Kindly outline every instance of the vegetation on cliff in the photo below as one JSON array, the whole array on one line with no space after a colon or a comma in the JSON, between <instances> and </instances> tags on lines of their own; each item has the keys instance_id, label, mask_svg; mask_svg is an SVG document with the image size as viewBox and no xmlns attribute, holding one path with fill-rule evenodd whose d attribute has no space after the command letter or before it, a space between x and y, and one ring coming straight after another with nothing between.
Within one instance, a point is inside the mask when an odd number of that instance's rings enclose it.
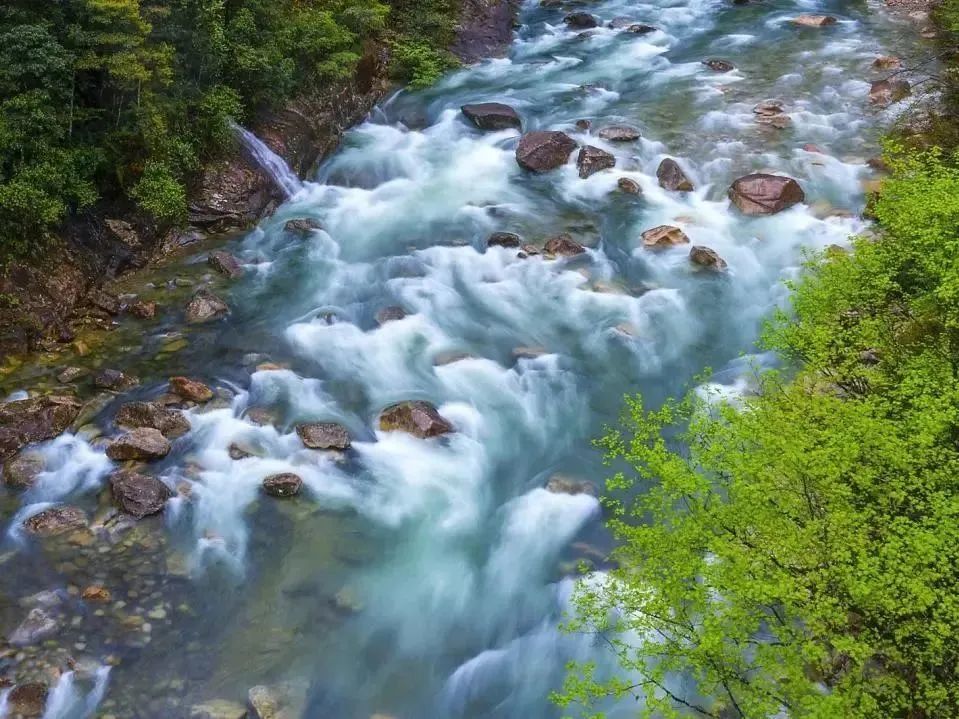
<instances>
[{"instance_id":1,"label":"vegetation on cliff","mask_svg":"<svg viewBox=\"0 0 959 719\"><path fill-rule=\"evenodd\" d=\"M99 201L133 201L158 223L178 223L187 213L187 187L201 165L233 142L229 119L242 121L291 97L298 89L320 86L352 75L368 39L389 39L396 49L398 74L421 85L445 67L443 48L448 44L456 9L454 0L401 0L392 8L378 0L70 0L53 3L11 0L0 6L0 259L39 253L68 216Z\"/></svg>"}]
</instances>

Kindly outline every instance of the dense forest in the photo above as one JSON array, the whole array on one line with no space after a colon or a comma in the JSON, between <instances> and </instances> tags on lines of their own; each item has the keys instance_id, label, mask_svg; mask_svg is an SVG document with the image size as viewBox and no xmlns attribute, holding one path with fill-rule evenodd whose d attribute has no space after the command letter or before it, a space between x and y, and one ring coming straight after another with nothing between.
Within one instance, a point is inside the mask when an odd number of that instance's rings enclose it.
<instances>
[{"instance_id":1,"label":"dense forest","mask_svg":"<svg viewBox=\"0 0 959 719\"><path fill-rule=\"evenodd\" d=\"M595 665L577 666L555 699L565 706L584 706L600 717L606 697L635 695L641 716L887 718L922 719L959 716L959 602L959 166L956 149L955 70L949 58L939 78L943 112L912 128L892 130L884 156L889 172L870 206L876 232L856 239L850 251L837 247L810 258L802 278L793 285L790 306L769 321L762 345L785 359L784 370L757 372L752 392L731 401L707 389L656 409L629 398L622 424L598 442L619 472L608 482L610 527L622 544L614 554L619 566L604 581L583 586L570 630L596 632L617 656L623 674L603 677ZM939 25L954 43L958 3L948 2L939 9ZM695 696L683 690L685 678L694 680Z\"/></svg>"},{"instance_id":2,"label":"dense forest","mask_svg":"<svg viewBox=\"0 0 959 719\"><path fill-rule=\"evenodd\" d=\"M298 89L316 87L351 76L367 42L374 40L392 48L397 79L426 84L451 62L446 52L457 5L450 1L406 0L389 6L374 0L69 0L39 3L32 0L13 0L0 6L0 258L38 254L67 216L101 201L129 200L159 223L176 223L186 215L188 185L201 166L233 143L230 121L242 122L289 99Z\"/></svg>"}]
</instances>

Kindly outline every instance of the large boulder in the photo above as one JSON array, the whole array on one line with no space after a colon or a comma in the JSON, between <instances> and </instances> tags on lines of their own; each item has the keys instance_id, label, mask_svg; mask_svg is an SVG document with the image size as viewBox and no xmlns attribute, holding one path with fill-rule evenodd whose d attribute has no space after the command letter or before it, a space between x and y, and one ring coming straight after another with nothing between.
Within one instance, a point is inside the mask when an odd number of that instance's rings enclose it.
<instances>
[{"instance_id":1,"label":"large boulder","mask_svg":"<svg viewBox=\"0 0 959 719\"><path fill-rule=\"evenodd\" d=\"M45 465L44 458L38 453L24 450L5 462L3 469L3 477L6 485L14 489L25 489L31 487L36 481L40 473L44 471Z\"/></svg>"},{"instance_id":2,"label":"large boulder","mask_svg":"<svg viewBox=\"0 0 959 719\"><path fill-rule=\"evenodd\" d=\"M623 125L612 125L600 129L598 133L599 137L610 142L632 142L638 140L641 136L639 130L631 126Z\"/></svg>"},{"instance_id":3,"label":"large boulder","mask_svg":"<svg viewBox=\"0 0 959 719\"><path fill-rule=\"evenodd\" d=\"M334 450L347 450L351 445L350 434L345 427L337 423L327 422L318 422L316 423L301 424L296 427L296 432L306 446L312 449Z\"/></svg>"},{"instance_id":4,"label":"large boulder","mask_svg":"<svg viewBox=\"0 0 959 719\"><path fill-rule=\"evenodd\" d=\"M564 19L565 24L569 27L575 29L588 29L597 27L599 24L596 17L586 12L579 11L568 14Z\"/></svg>"},{"instance_id":5,"label":"large boulder","mask_svg":"<svg viewBox=\"0 0 959 719\"><path fill-rule=\"evenodd\" d=\"M157 430L168 438L175 438L188 433L191 427L190 423L184 415L179 411L167 408L156 402L137 401L123 404L120 408L115 419L116 424L128 428L151 428Z\"/></svg>"},{"instance_id":6,"label":"large boulder","mask_svg":"<svg viewBox=\"0 0 959 719\"><path fill-rule=\"evenodd\" d=\"M171 449L171 444L160 431L154 428L143 427L134 429L112 441L106 450L106 455L111 459L116 461L137 460L153 460L165 457Z\"/></svg>"},{"instance_id":7,"label":"large boulder","mask_svg":"<svg viewBox=\"0 0 959 719\"><path fill-rule=\"evenodd\" d=\"M301 491L303 483L301 478L297 475L292 473L279 473L270 475L263 480L262 485L262 489L267 495L278 498L286 498L295 496Z\"/></svg>"},{"instance_id":8,"label":"large boulder","mask_svg":"<svg viewBox=\"0 0 959 719\"><path fill-rule=\"evenodd\" d=\"M60 434L69 427L80 411L81 403L75 397L50 395L8 402L0 403L0 459L8 458L26 444L50 439Z\"/></svg>"},{"instance_id":9,"label":"large boulder","mask_svg":"<svg viewBox=\"0 0 959 719\"><path fill-rule=\"evenodd\" d=\"M210 253L207 261L209 266L221 274L231 279L235 279L241 277L244 271L240 263L236 257L227 251L217 250Z\"/></svg>"},{"instance_id":10,"label":"large boulder","mask_svg":"<svg viewBox=\"0 0 959 719\"><path fill-rule=\"evenodd\" d=\"M124 512L138 519L161 512L164 508L167 502L173 495L172 491L159 479L133 471L122 470L113 473L109 478L111 492L115 505Z\"/></svg>"},{"instance_id":11,"label":"large boulder","mask_svg":"<svg viewBox=\"0 0 959 719\"><path fill-rule=\"evenodd\" d=\"M743 213L751 216L775 214L804 201L805 197L803 190L797 181L788 177L763 173L754 173L735 180L729 189L728 194L730 200Z\"/></svg>"},{"instance_id":12,"label":"large boulder","mask_svg":"<svg viewBox=\"0 0 959 719\"><path fill-rule=\"evenodd\" d=\"M694 190L694 185L676 161L670 158L665 158L660 164L657 170L657 176L660 186L665 189L671 191L681 191L686 192Z\"/></svg>"},{"instance_id":13,"label":"large boulder","mask_svg":"<svg viewBox=\"0 0 959 719\"><path fill-rule=\"evenodd\" d=\"M185 400L199 403L206 402L213 399L214 394L210 387L200 381L181 376L174 376L169 379L170 389L173 393Z\"/></svg>"},{"instance_id":14,"label":"large boulder","mask_svg":"<svg viewBox=\"0 0 959 719\"><path fill-rule=\"evenodd\" d=\"M882 106L886 106L899 101L910 95L911 91L910 83L906 80L901 78L891 78L878 81L871 84L869 95L870 102L876 105Z\"/></svg>"},{"instance_id":15,"label":"large boulder","mask_svg":"<svg viewBox=\"0 0 959 719\"><path fill-rule=\"evenodd\" d=\"M48 685L36 682L18 684L12 689L6 699L11 717L20 717L24 719L39 719L43 714L48 694Z\"/></svg>"},{"instance_id":16,"label":"large boulder","mask_svg":"<svg viewBox=\"0 0 959 719\"><path fill-rule=\"evenodd\" d=\"M682 244L686 244L690 242L688 236L678 227L666 225L662 225L650 229L643 232L641 237L644 247L648 249L658 249L670 247Z\"/></svg>"},{"instance_id":17,"label":"large boulder","mask_svg":"<svg viewBox=\"0 0 959 719\"><path fill-rule=\"evenodd\" d=\"M198 290L188 304L185 311L185 320L190 323L202 323L214 320L227 314L229 310L228 305L213 293L207 290Z\"/></svg>"},{"instance_id":18,"label":"large boulder","mask_svg":"<svg viewBox=\"0 0 959 719\"><path fill-rule=\"evenodd\" d=\"M477 127L484 130L500 130L513 128L520 129L522 124L521 119L515 110L511 107L501 103L490 102L486 103L467 104L462 106L460 111Z\"/></svg>"},{"instance_id":19,"label":"large boulder","mask_svg":"<svg viewBox=\"0 0 959 719\"><path fill-rule=\"evenodd\" d=\"M616 162L615 156L608 152L592 145L586 145L580 149L577 159L577 164L579 176L584 179L599 171L611 168L615 166Z\"/></svg>"},{"instance_id":20,"label":"large boulder","mask_svg":"<svg viewBox=\"0 0 959 719\"><path fill-rule=\"evenodd\" d=\"M697 267L713 271L721 271L727 269L727 263L719 254L712 249L704 246L693 246L690 251L689 256L691 262Z\"/></svg>"},{"instance_id":21,"label":"large boulder","mask_svg":"<svg viewBox=\"0 0 959 719\"><path fill-rule=\"evenodd\" d=\"M569 257L581 254L586 252L585 248L577 242L567 232L550 238L545 243L543 249L544 254L555 256L562 256Z\"/></svg>"},{"instance_id":22,"label":"large boulder","mask_svg":"<svg viewBox=\"0 0 959 719\"><path fill-rule=\"evenodd\" d=\"M406 432L420 438L432 437L452 432L454 428L446 419L441 416L433 405L425 401L415 400L403 402L387 407L381 414L379 420L380 429L384 431L392 431L397 430Z\"/></svg>"},{"instance_id":23,"label":"large boulder","mask_svg":"<svg viewBox=\"0 0 959 719\"><path fill-rule=\"evenodd\" d=\"M804 27L820 28L835 24L837 21L836 17L826 15L804 14L796 17L791 20L793 24Z\"/></svg>"},{"instance_id":24,"label":"large boulder","mask_svg":"<svg viewBox=\"0 0 959 719\"><path fill-rule=\"evenodd\" d=\"M516 150L516 160L521 167L532 172L546 172L557 168L565 164L569 156L576 147L576 142L562 131L533 131L522 136Z\"/></svg>"},{"instance_id":25,"label":"large boulder","mask_svg":"<svg viewBox=\"0 0 959 719\"><path fill-rule=\"evenodd\" d=\"M41 537L50 537L59 535L87 527L87 517L85 512L78 507L63 505L46 509L30 517L23 522L24 529L30 534Z\"/></svg>"}]
</instances>

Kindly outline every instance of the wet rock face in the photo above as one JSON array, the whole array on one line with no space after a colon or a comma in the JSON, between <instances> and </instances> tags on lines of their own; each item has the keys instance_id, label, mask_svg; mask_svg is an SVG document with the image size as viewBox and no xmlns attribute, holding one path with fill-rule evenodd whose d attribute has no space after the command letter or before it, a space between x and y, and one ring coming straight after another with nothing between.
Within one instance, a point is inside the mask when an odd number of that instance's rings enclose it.
<instances>
[{"instance_id":1,"label":"wet rock face","mask_svg":"<svg viewBox=\"0 0 959 719\"><path fill-rule=\"evenodd\" d=\"M754 173L735 180L728 192L729 199L743 213L750 216L769 215L783 211L805 200L804 192L798 183L790 177L760 173Z\"/></svg>"},{"instance_id":2,"label":"wet rock face","mask_svg":"<svg viewBox=\"0 0 959 719\"><path fill-rule=\"evenodd\" d=\"M616 163L615 156L610 153L595 146L588 145L581 148L577 158L577 165L580 178L584 179L602 170L614 167Z\"/></svg>"},{"instance_id":3,"label":"wet rock face","mask_svg":"<svg viewBox=\"0 0 959 719\"><path fill-rule=\"evenodd\" d=\"M208 386L200 381L181 376L170 377L169 383L171 391L178 396L186 400L199 403L206 402L213 399L214 393Z\"/></svg>"},{"instance_id":4,"label":"wet rock face","mask_svg":"<svg viewBox=\"0 0 959 719\"><path fill-rule=\"evenodd\" d=\"M175 438L190 432L190 424L186 417L178 411L166 408L155 402L131 402L122 405L116 416L116 424L129 428L151 428L157 430L167 438Z\"/></svg>"},{"instance_id":5,"label":"wet rock face","mask_svg":"<svg viewBox=\"0 0 959 719\"><path fill-rule=\"evenodd\" d=\"M228 305L213 293L206 290L200 290L193 297L185 309L185 320L190 323L202 323L214 320L227 314L229 310Z\"/></svg>"},{"instance_id":6,"label":"wet rock face","mask_svg":"<svg viewBox=\"0 0 959 719\"><path fill-rule=\"evenodd\" d=\"M441 416L433 405L427 402L417 400L399 403L388 407L381 413L379 420L380 429L384 431L403 431L420 438L427 438L453 432L454 428L446 419Z\"/></svg>"},{"instance_id":7,"label":"wet rock face","mask_svg":"<svg viewBox=\"0 0 959 719\"><path fill-rule=\"evenodd\" d=\"M694 185L676 161L670 158L666 158L660 164L657 170L657 176L660 186L666 190L688 192L694 190Z\"/></svg>"},{"instance_id":8,"label":"wet rock face","mask_svg":"<svg viewBox=\"0 0 959 719\"><path fill-rule=\"evenodd\" d=\"M218 250L210 253L207 261L209 266L219 273L231 279L236 279L243 275L244 270L237 258L229 252Z\"/></svg>"},{"instance_id":9,"label":"wet rock face","mask_svg":"<svg viewBox=\"0 0 959 719\"><path fill-rule=\"evenodd\" d=\"M569 257L584 253L586 252L585 248L574 240L569 234L564 233L548 239L544 245L543 250L545 254L556 256L564 256Z\"/></svg>"},{"instance_id":10,"label":"wet rock face","mask_svg":"<svg viewBox=\"0 0 959 719\"><path fill-rule=\"evenodd\" d=\"M644 247L648 249L656 249L670 247L682 244L686 244L690 242L688 236L678 227L666 225L662 225L650 229L643 232L641 237Z\"/></svg>"},{"instance_id":11,"label":"wet rock face","mask_svg":"<svg viewBox=\"0 0 959 719\"><path fill-rule=\"evenodd\" d=\"M120 471L112 474L109 479L113 500L117 507L126 513L138 519L161 512L164 508L168 499L172 497L172 491L159 479L132 471Z\"/></svg>"},{"instance_id":12,"label":"wet rock face","mask_svg":"<svg viewBox=\"0 0 959 719\"><path fill-rule=\"evenodd\" d=\"M318 422L298 425L295 430L305 446L314 449L330 450L328 449L345 450L351 446L350 436L346 428L338 423L326 422Z\"/></svg>"},{"instance_id":13,"label":"wet rock face","mask_svg":"<svg viewBox=\"0 0 959 719\"><path fill-rule=\"evenodd\" d=\"M640 131L630 126L622 125L614 125L601 128L598 133L599 137L610 142L634 142L640 138Z\"/></svg>"},{"instance_id":14,"label":"wet rock face","mask_svg":"<svg viewBox=\"0 0 959 719\"><path fill-rule=\"evenodd\" d=\"M567 15L564 19L565 24L572 29L588 29L597 27L599 23L595 17L589 13L585 12L575 12Z\"/></svg>"},{"instance_id":15,"label":"wet rock face","mask_svg":"<svg viewBox=\"0 0 959 719\"><path fill-rule=\"evenodd\" d=\"M891 78L872 83L869 94L870 103L880 106L886 106L899 101L910 95L911 91L911 87L909 82L900 78Z\"/></svg>"},{"instance_id":16,"label":"wet rock face","mask_svg":"<svg viewBox=\"0 0 959 719\"><path fill-rule=\"evenodd\" d=\"M158 429L145 427L131 430L113 441L106 449L106 455L115 461L138 460L144 460L148 461L163 458L168 454L171 448L170 443Z\"/></svg>"},{"instance_id":17,"label":"wet rock face","mask_svg":"<svg viewBox=\"0 0 959 719\"><path fill-rule=\"evenodd\" d=\"M721 271L727 269L727 263L719 254L710 248L703 246L693 246L690 251L689 256L691 262L697 267L713 271Z\"/></svg>"},{"instance_id":18,"label":"wet rock face","mask_svg":"<svg viewBox=\"0 0 959 719\"><path fill-rule=\"evenodd\" d=\"M520 236L514 233L506 232L495 232L488 237L487 244L488 247L498 246L508 248L517 248L521 246L522 241Z\"/></svg>"},{"instance_id":19,"label":"wet rock face","mask_svg":"<svg viewBox=\"0 0 959 719\"><path fill-rule=\"evenodd\" d=\"M42 716L48 695L47 685L40 683L19 684L12 689L7 699L11 716L26 719L37 719Z\"/></svg>"},{"instance_id":20,"label":"wet rock face","mask_svg":"<svg viewBox=\"0 0 959 719\"><path fill-rule=\"evenodd\" d=\"M527 170L538 173L550 171L563 165L576 147L576 142L562 131L533 131L522 136L516 150L516 159L519 165Z\"/></svg>"},{"instance_id":21,"label":"wet rock face","mask_svg":"<svg viewBox=\"0 0 959 719\"><path fill-rule=\"evenodd\" d=\"M116 369L105 369L96 373L93 378L93 383L96 388L105 389L121 392L131 389L139 384L139 380L135 377L126 374Z\"/></svg>"},{"instance_id":22,"label":"wet rock face","mask_svg":"<svg viewBox=\"0 0 959 719\"><path fill-rule=\"evenodd\" d=\"M81 403L75 397L51 395L3 403L0 403L0 459L6 459L26 444L51 439L62 433L73 421L80 411Z\"/></svg>"},{"instance_id":23,"label":"wet rock face","mask_svg":"<svg viewBox=\"0 0 959 719\"><path fill-rule=\"evenodd\" d=\"M280 473L267 476L262 483L262 489L268 495L277 498L287 498L295 496L301 491L303 483L301 478L297 475L292 473Z\"/></svg>"},{"instance_id":24,"label":"wet rock face","mask_svg":"<svg viewBox=\"0 0 959 719\"><path fill-rule=\"evenodd\" d=\"M284 231L293 234L305 235L313 231L322 229L322 225L317 220L310 218L300 218L287 221L284 225Z\"/></svg>"},{"instance_id":25,"label":"wet rock face","mask_svg":"<svg viewBox=\"0 0 959 719\"><path fill-rule=\"evenodd\" d=\"M522 124L521 119L516 111L511 107L502 103L490 102L463 105L461 109L464 115L478 128L484 130L500 130L513 128L520 129Z\"/></svg>"},{"instance_id":26,"label":"wet rock face","mask_svg":"<svg viewBox=\"0 0 959 719\"><path fill-rule=\"evenodd\" d=\"M26 489L33 485L44 468L45 464L43 457L36 453L25 451L13 457L4 464L3 471L4 483L9 487L15 489Z\"/></svg>"},{"instance_id":27,"label":"wet rock face","mask_svg":"<svg viewBox=\"0 0 959 719\"><path fill-rule=\"evenodd\" d=\"M66 505L46 509L30 517L24 521L23 526L28 533L41 537L52 537L83 528L87 526L87 517L84 511L76 507Z\"/></svg>"}]
</instances>

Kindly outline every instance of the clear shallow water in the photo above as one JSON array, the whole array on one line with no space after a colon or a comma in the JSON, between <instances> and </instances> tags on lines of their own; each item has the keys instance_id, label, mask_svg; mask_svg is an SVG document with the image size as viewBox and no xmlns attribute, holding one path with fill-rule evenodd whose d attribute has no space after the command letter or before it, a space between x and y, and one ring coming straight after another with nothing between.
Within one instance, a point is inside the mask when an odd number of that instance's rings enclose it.
<instances>
[{"instance_id":1,"label":"clear shallow water","mask_svg":"<svg viewBox=\"0 0 959 719\"><path fill-rule=\"evenodd\" d=\"M742 389L752 364L772 361L765 355L746 360L763 317L784 298L783 280L794 275L804 250L841 244L861 228L862 184L885 115L867 105L871 60L914 39L868 3L774 2L738 7L717 0L635 4L611 0L583 5L605 22L620 15L661 28L645 37L603 28L585 40L563 27L563 10L526 5L510 56L455 73L427 92L395 94L348 136L311 182L233 248L247 264L247 277L231 286L231 318L193 336L176 369L237 390L229 406L190 413L192 431L156 469L170 484L191 483L191 499L174 499L165 516L171 551L182 557L192 580L170 592L191 607L146 648L127 653L106 687L107 698L152 686L152 696L182 698L186 705L217 697L241 699L252 685L290 681L301 694L303 717L555 718L546 696L559 685L568 659L606 659L588 637L562 636L556 629L571 590L570 561L607 551L598 503L590 496L552 494L541 488L556 471L600 483L608 472L590 441L618 416L622 395L640 390L652 403L681 392L705 366L733 393ZM505 101L520 111L526 129L559 129L616 154L617 167L581 181L573 164L542 176L527 175L514 162L517 132L482 133L463 122L461 103ZM21 502L18 519L57 499L93 496L112 467L100 451L80 438L64 437L44 447L53 469ZM733 178L762 168L790 174L802 183L808 203L773 217L748 220L731 211L724 194ZM430 399L458 430L445 439L425 441L373 429L381 408L404 399ZM728 273L710 277L690 270L686 248L654 253L641 249L640 232L663 223L680 224L693 242L714 248L730 264ZM534 243L565 230L591 249L573 260L517 259L515 250L484 247L492 231L514 231ZM342 421L355 437L353 451L341 459L303 449L291 426L303 420ZM264 475L293 470L306 481L306 495L286 504L263 500L258 489ZM676 157L698 187L687 195L666 193L656 185L655 168L664 156ZM584 117L595 127L623 121L642 129L638 144L610 144L573 126ZM754 124L752 107L766 98L783 99L793 125L782 131ZM824 30L797 30L786 21L800 12L830 12L842 22ZM288 218L314 216L325 228L303 241L281 231ZM37 559L14 530L3 547L17 552L7 566ZM232 461L226 449L235 440L254 444L262 456ZM378 328L374 315L387 305L401 305L410 315ZM289 369L251 372L250 352L265 355ZM245 416L250 407L268 407L276 426L258 427ZM729 59L738 69L716 74L699 63L708 56ZM640 183L642 199L614 191L620 176ZM47 718L80 717L88 701L71 695L71 710ZM142 699L139 716L174 716ZM540 357L515 359L516 347L541 347ZM437 366L437 356L461 352L470 358ZM163 386L145 382L138 395L158 395ZM802 151L804 142L821 146L828 155ZM630 716L631 700L609 715Z\"/></svg>"}]
</instances>

